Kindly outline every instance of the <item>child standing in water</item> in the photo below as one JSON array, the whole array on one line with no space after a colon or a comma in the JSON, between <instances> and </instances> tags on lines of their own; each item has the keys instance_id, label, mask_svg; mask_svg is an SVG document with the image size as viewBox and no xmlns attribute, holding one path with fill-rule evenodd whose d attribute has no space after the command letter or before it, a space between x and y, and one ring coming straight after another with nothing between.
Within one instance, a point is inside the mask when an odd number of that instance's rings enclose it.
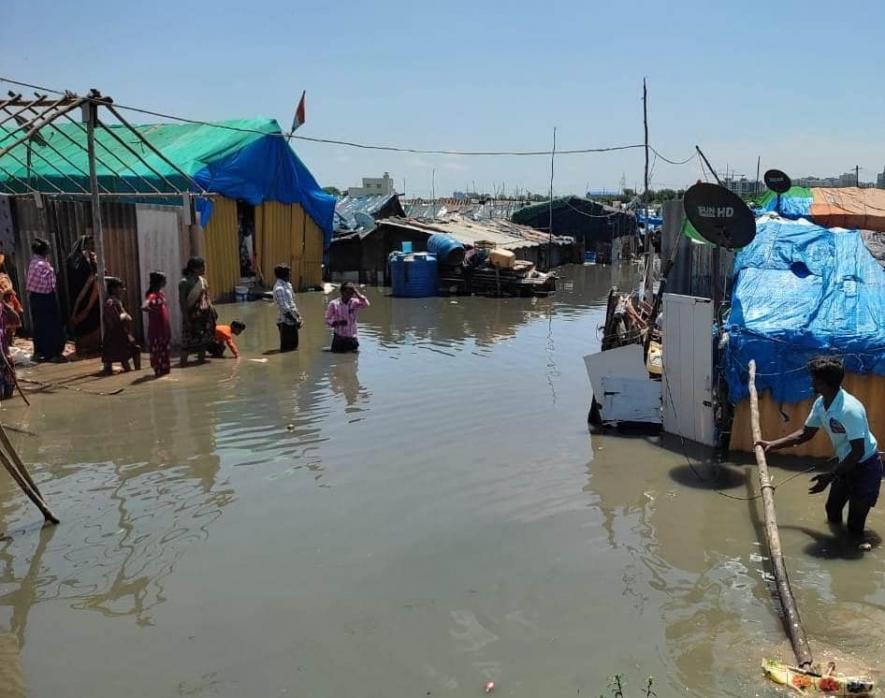
<instances>
[{"instance_id":1,"label":"child standing in water","mask_svg":"<svg viewBox=\"0 0 885 698\"><path fill-rule=\"evenodd\" d=\"M131 333L132 319L124 307L122 301L125 285L121 279L111 277L107 279L107 289L108 297L104 305L104 317L105 331L103 341L102 358L105 373L112 374L112 364L116 362L121 363L124 371L131 371L129 361L132 360L136 370L140 370L141 364L141 348L137 343Z\"/></svg>"},{"instance_id":2,"label":"child standing in water","mask_svg":"<svg viewBox=\"0 0 885 698\"><path fill-rule=\"evenodd\" d=\"M166 276L161 272L154 271L149 274L149 287L141 310L147 314L148 320L148 343L150 355L150 362L156 377L159 378L170 373L171 367L171 327L170 316L166 297L163 291L167 282Z\"/></svg>"}]
</instances>

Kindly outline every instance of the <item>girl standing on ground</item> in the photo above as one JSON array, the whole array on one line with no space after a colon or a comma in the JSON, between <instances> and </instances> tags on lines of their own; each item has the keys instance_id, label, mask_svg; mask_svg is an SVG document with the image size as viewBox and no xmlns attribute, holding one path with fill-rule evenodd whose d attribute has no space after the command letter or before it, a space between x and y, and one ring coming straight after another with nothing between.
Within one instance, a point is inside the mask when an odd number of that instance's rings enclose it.
<instances>
[{"instance_id":1,"label":"girl standing on ground","mask_svg":"<svg viewBox=\"0 0 885 698\"><path fill-rule=\"evenodd\" d=\"M208 284L204 276L206 269L205 259L198 257L191 257L182 273L183 277L179 283L179 302L181 307L183 322L181 365L186 366L189 354L196 353L200 363L204 362L208 347L214 340L217 314L209 296Z\"/></svg>"},{"instance_id":2,"label":"girl standing on ground","mask_svg":"<svg viewBox=\"0 0 885 698\"><path fill-rule=\"evenodd\" d=\"M171 328L170 315L166 297L163 290L167 283L166 275L161 272L154 271L149 274L149 286L142 309L148 316L148 343L151 365L157 378L169 374L171 370Z\"/></svg>"},{"instance_id":3,"label":"girl standing on ground","mask_svg":"<svg viewBox=\"0 0 885 698\"><path fill-rule=\"evenodd\" d=\"M141 369L141 348L131 334L132 324L132 319L122 304L122 299L125 292L125 283L120 279L111 277L107 279L107 291L108 297L104 305L104 320L105 330L102 351L102 359L104 366L104 371L107 375L112 373L112 364L117 362L121 363L124 371L130 371L129 361L132 360L137 371Z\"/></svg>"}]
</instances>

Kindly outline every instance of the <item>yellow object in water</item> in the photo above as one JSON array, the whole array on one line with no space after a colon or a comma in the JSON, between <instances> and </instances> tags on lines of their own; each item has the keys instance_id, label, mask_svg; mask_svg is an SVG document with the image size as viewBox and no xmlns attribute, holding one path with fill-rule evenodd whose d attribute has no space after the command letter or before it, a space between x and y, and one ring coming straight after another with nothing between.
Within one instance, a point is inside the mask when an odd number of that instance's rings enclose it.
<instances>
[{"instance_id":1,"label":"yellow object in water","mask_svg":"<svg viewBox=\"0 0 885 698\"><path fill-rule=\"evenodd\" d=\"M824 675L783 664L774 660L763 660L762 667L766 676L774 682L791 688L804 695L818 693L826 696L841 697L853 697L872 696L875 689L874 683L870 679L829 674Z\"/></svg>"},{"instance_id":2,"label":"yellow object in water","mask_svg":"<svg viewBox=\"0 0 885 698\"><path fill-rule=\"evenodd\" d=\"M655 341L650 341L648 353L646 360L646 367L650 375L662 375L662 347L660 343Z\"/></svg>"}]
</instances>

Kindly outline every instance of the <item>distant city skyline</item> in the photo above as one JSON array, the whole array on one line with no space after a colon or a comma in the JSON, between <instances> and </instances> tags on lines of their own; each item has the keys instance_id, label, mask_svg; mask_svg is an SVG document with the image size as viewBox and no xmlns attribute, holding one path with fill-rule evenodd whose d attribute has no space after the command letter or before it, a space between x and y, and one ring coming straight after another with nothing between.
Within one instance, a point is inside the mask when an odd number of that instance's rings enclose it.
<instances>
[{"instance_id":1,"label":"distant city skyline","mask_svg":"<svg viewBox=\"0 0 885 698\"><path fill-rule=\"evenodd\" d=\"M773 5L721 4L690 0L674 3L639 2L629 13L644 18L624 30L625 8L614 3L558 2L539 12L536 3L509 2L505 22L499 6L454 0L441 6L392 1L371 5L347 2L300 6L268 0L259 12L232 0L193 0L184 11L170 0L122 6L103 0L80 3L9 0L0 27L0 74L27 82L83 92L94 86L119 102L204 121L263 115L275 118L288 130L301 90L306 90L307 120L295 135L410 148L468 151L550 150L555 126L558 150L641 144L643 139L641 92L643 76L648 78L650 142L661 155L676 162L691 157L699 144L717 170L755 178L757 156L763 168L777 167L796 177L847 172L860 165L861 180L875 182L885 160L885 92L877 89L881 26L885 26L885 5L865 3L863 12L834 12L822 0L784 1ZM397 189L422 196L467 189L549 192L549 156L471 156L400 153L307 142L295 137L293 147L321 184L345 189L389 171ZM556 157L553 192L562 194L643 186L643 152L636 149ZM652 155L650 188L683 188L703 176L697 160L674 166ZM802 50L793 59L781 28L785 27L806 46L827 46L835 36L851 36L852 54Z\"/></svg>"}]
</instances>

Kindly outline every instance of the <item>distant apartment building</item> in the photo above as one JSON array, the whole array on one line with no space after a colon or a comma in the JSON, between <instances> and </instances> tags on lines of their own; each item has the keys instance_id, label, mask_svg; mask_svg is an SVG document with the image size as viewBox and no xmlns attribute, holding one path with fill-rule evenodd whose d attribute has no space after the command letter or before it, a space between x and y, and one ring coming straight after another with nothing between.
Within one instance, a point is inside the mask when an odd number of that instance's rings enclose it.
<instances>
[{"instance_id":1,"label":"distant apartment building","mask_svg":"<svg viewBox=\"0 0 885 698\"><path fill-rule=\"evenodd\" d=\"M883 168L883 172L877 174L877 180L876 184L878 188L885 188L885 168Z\"/></svg>"},{"instance_id":2,"label":"distant apartment building","mask_svg":"<svg viewBox=\"0 0 885 698\"><path fill-rule=\"evenodd\" d=\"M394 183L388 172L385 172L382 177L376 178L366 177L362 178L362 187L350 187L348 190L348 195L353 197L382 195L387 196L393 195L395 191Z\"/></svg>"},{"instance_id":3,"label":"distant apartment building","mask_svg":"<svg viewBox=\"0 0 885 698\"><path fill-rule=\"evenodd\" d=\"M723 181L723 185L731 191L740 196L750 196L758 192L762 192L766 190L765 185L754 180L750 180L745 177L737 178L727 178Z\"/></svg>"},{"instance_id":4,"label":"distant apartment building","mask_svg":"<svg viewBox=\"0 0 885 698\"><path fill-rule=\"evenodd\" d=\"M857 186L857 176L855 172L847 172L837 177L816 177L812 176L794 179L792 183L796 186L806 187L810 188L815 187L838 188L843 187L852 187ZM861 186L871 186L866 184L861 184Z\"/></svg>"}]
</instances>

